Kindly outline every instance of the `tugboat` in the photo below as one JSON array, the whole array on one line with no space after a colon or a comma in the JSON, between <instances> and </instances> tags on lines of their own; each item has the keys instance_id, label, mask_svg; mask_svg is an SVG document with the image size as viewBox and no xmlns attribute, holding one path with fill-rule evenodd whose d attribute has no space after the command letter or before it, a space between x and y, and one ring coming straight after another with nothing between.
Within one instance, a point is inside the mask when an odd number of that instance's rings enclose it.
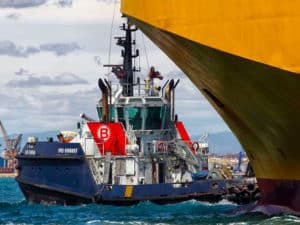
<instances>
[{"instance_id":1,"label":"tugboat","mask_svg":"<svg viewBox=\"0 0 300 225\"><path fill-rule=\"evenodd\" d=\"M208 175L208 146L197 142L192 142L183 124L175 114L175 90L179 82L172 79L166 82L161 89L155 88L154 79L162 79L161 75L152 66L144 84L134 74L139 70L133 66L133 61L139 54L138 50L133 52L134 41L131 34L137 30L133 25L125 24L120 28L125 31L125 37L116 37L117 43L122 49L123 65L108 65L119 80L119 85L115 85L105 79L99 79L98 84L103 96L97 105L99 121L95 121L84 114L80 115L83 120L78 124L79 132L61 132L58 136L58 140L38 141L35 137L30 137L23 150L18 153L18 175L16 179L23 193L28 201L44 204L61 204L68 205L96 203L119 205L129 205L149 200L160 204L173 203L191 199L215 202L219 201L226 192L227 184L233 181L207 179Z\"/></svg>"}]
</instances>

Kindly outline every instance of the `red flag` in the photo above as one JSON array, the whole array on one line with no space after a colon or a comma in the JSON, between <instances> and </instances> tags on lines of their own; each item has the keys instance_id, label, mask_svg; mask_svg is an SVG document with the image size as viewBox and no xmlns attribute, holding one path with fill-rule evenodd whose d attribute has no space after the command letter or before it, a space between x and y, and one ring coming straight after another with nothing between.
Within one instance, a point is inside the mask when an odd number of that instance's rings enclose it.
<instances>
[{"instance_id":1,"label":"red flag","mask_svg":"<svg viewBox=\"0 0 300 225\"><path fill-rule=\"evenodd\" d=\"M156 69L152 66L150 69L149 76L150 79L158 78L158 79L162 80L163 78L160 73L160 72L154 70Z\"/></svg>"}]
</instances>

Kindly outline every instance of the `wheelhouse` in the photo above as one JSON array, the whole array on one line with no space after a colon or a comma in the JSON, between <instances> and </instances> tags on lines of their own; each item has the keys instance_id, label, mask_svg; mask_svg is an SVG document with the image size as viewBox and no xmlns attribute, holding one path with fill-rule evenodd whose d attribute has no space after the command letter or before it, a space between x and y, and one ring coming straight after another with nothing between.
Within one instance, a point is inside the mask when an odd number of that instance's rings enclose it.
<instances>
[{"instance_id":1,"label":"wheelhouse","mask_svg":"<svg viewBox=\"0 0 300 225\"><path fill-rule=\"evenodd\" d=\"M121 122L126 130L129 126L131 126L133 130L162 130L169 129L170 123L170 104L164 98L158 97L120 97L122 98L112 100L112 104L107 106L111 109L112 121L117 122ZM98 103L97 108L99 119L101 122L102 116L102 105L100 99L99 105Z\"/></svg>"}]
</instances>

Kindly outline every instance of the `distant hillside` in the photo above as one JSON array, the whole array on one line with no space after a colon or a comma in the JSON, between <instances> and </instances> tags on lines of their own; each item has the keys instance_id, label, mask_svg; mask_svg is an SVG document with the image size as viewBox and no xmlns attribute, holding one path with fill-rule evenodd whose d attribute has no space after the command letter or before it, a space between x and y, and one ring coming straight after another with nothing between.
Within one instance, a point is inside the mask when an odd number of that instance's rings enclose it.
<instances>
[{"instance_id":1,"label":"distant hillside","mask_svg":"<svg viewBox=\"0 0 300 225\"><path fill-rule=\"evenodd\" d=\"M241 151L244 151L242 146L241 146L239 142L235 136L232 132L223 132L219 133L211 134L209 137L210 151L213 153L218 153L216 154L223 153L237 153Z\"/></svg>"},{"instance_id":2,"label":"distant hillside","mask_svg":"<svg viewBox=\"0 0 300 225\"><path fill-rule=\"evenodd\" d=\"M219 154L230 153L237 153L243 150L242 146L241 146L236 138L233 134L232 132L221 132L219 133L213 133L209 134L209 138L208 139L211 153ZM23 134L22 145L23 146L27 140L29 136L33 136L38 137L38 139L43 141L47 140L48 137L53 137L55 141L56 137L56 135L60 132L58 131L49 131L45 132L39 132L33 133ZM2 150L5 146L4 142L2 137L1 136L0 141L1 146L0 149ZM194 136L190 137L194 140L198 140L199 138L200 137ZM13 134L9 136L11 137L15 137L18 135L14 134Z\"/></svg>"}]
</instances>

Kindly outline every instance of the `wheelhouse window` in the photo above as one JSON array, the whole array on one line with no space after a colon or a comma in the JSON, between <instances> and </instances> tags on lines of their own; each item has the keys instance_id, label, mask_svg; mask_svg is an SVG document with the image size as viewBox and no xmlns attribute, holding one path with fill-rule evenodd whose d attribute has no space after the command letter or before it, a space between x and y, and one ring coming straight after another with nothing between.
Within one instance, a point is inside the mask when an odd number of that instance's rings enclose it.
<instances>
[{"instance_id":1,"label":"wheelhouse window","mask_svg":"<svg viewBox=\"0 0 300 225\"><path fill-rule=\"evenodd\" d=\"M128 107L128 114L129 124L132 125L133 129L134 130L138 130L142 129L142 107Z\"/></svg>"},{"instance_id":2,"label":"wheelhouse window","mask_svg":"<svg viewBox=\"0 0 300 225\"><path fill-rule=\"evenodd\" d=\"M102 107L100 106L98 106L97 109L99 121L102 119Z\"/></svg>"},{"instance_id":3,"label":"wheelhouse window","mask_svg":"<svg viewBox=\"0 0 300 225\"><path fill-rule=\"evenodd\" d=\"M111 108L111 112L112 120L113 122L115 118L115 108L112 104Z\"/></svg>"},{"instance_id":4,"label":"wheelhouse window","mask_svg":"<svg viewBox=\"0 0 300 225\"><path fill-rule=\"evenodd\" d=\"M124 107L117 107L118 121L122 123L125 129L126 129L126 120L124 111Z\"/></svg>"},{"instance_id":5,"label":"wheelhouse window","mask_svg":"<svg viewBox=\"0 0 300 225\"><path fill-rule=\"evenodd\" d=\"M147 107L146 110L146 114L145 129L148 130L157 129L161 129L163 117L163 107Z\"/></svg>"},{"instance_id":6,"label":"wheelhouse window","mask_svg":"<svg viewBox=\"0 0 300 225\"><path fill-rule=\"evenodd\" d=\"M169 105L165 105L164 108L165 108L164 115L165 113L164 118L164 123L163 127L164 125L163 129L168 129L169 126L171 121L170 120L170 107Z\"/></svg>"}]
</instances>

